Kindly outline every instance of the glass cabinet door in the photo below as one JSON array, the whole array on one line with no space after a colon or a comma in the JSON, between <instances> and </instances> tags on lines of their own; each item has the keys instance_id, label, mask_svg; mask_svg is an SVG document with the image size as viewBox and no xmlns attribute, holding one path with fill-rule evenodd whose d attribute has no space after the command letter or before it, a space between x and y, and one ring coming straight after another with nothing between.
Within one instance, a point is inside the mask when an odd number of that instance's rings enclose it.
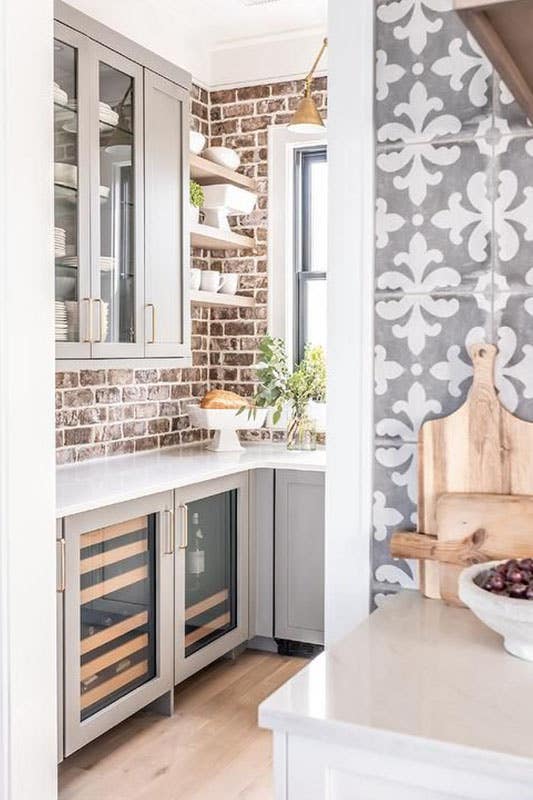
<instances>
[{"instance_id":1,"label":"glass cabinet door","mask_svg":"<svg viewBox=\"0 0 533 800\"><path fill-rule=\"evenodd\" d=\"M124 719L171 690L173 677L173 613L172 492L161 494L69 517L64 521L65 555L64 614L65 756L70 754Z\"/></svg>"},{"instance_id":2,"label":"glass cabinet door","mask_svg":"<svg viewBox=\"0 0 533 800\"><path fill-rule=\"evenodd\" d=\"M236 627L237 489L188 503L187 542L185 562L185 657L188 657Z\"/></svg>"},{"instance_id":3,"label":"glass cabinet door","mask_svg":"<svg viewBox=\"0 0 533 800\"><path fill-rule=\"evenodd\" d=\"M54 220L53 241L55 264L55 332L58 357L89 357L90 351L87 330L89 306L88 203L88 173L84 167L84 122L86 97L82 88L84 64L84 42L82 37L58 24L54 44L54 83L53 90L54 112Z\"/></svg>"},{"instance_id":4,"label":"glass cabinet door","mask_svg":"<svg viewBox=\"0 0 533 800\"><path fill-rule=\"evenodd\" d=\"M248 486L246 474L214 481L186 490L176 492L177 524L176 575L175 579L176 609L175 679L177 683L246 640L248 636Z\"/></svg>"},{"instance_id":5,"label":"glass cabinet door","mask_svg":"<svg viewBox=\"0 0 533 800\"><path fill-rule=\"evenodd\" d=\"M155 605L154 601L155 559L155 515L151 514L85 533L80 538L80 718L83 721L155 676Z\"/></svg>"},{"instance_id":6,"label":"glass cabinet door","mask_svg":"<svg viewBox=\"0 0 533 800\"><path fill-rule=\"evenodd\" d=\"M142 69L126 59L99 46L94 45L93 76L96 80L95 119L97 126L93 125L93 137L99 142L93 149L93 173L96 178L92 186L93 218L97 221L93 234L92 272L94 291L93 315L94 335L93 356L98 357L142 356L144 352L142 303L144 266L143 261L142 142Z\"/></svg>"}]
</instances>

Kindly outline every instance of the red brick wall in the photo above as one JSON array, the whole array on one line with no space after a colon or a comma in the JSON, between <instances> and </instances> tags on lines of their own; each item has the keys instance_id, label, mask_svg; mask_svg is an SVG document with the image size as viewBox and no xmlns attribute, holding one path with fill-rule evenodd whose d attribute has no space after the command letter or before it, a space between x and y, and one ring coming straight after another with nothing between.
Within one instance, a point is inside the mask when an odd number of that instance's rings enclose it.
<instances>
[{"instance_id":1,"label":"red brick wall","mask_svg":"<svg viewBox=\"0 0 533 800\"><path fill-rule=\"evenodd\" d=\"M210 266L225 272L237 272L241 274L240 291L255 298L254 308L212 308L210 327L209 379L211 387L229 389L248 396L254 393L254 375L253 364L258 360L258 342L267 331L268 278L267 269L268 199L268 127L272 125L287 125L301 97L304 87L304 81L285 82L212 92L210 96L211 144L228 146L238 151L241 157L241 172L256 180L258 188L258 201L256 209L249 215L234 220L234 229L254 238L254 250L238 252L212 252ZM325 118L327 113L327 79L322 77L314 80L312 88L314 98ZM243 438L267 440L283 438L283 433L263 430L243 433Z\"/></svg>"},{"instance_id":2,"label":"red brick wall","mask_svg":"<svg viewBox=\"0 0 533 800\"><path fill-rule=\"evenodd\" d=\"M193 87L191 98L192 127L208 136L212 145L223 145L237 149L241 156L241 170L258 183L258 205L251 215L234 220L235 229L254 237L254 249L240 252L191 250L191 265L204 269L212 268L241 274L240 291L255 298L255 307L240 309L227 308L207 309L192 306L192 367L173 369L144 368L135 370L118 369L73 370L56 374L57 429L56 438L58 463L63 464L106 455L123 454L172 445L201 441L205 434L191 427L184 407L203 395L208 388L227 388L249 396L254 392L253 364L257 361L259 339L266 333L268 280L267 276L268 174L267 126L287 123L302 93L303 81L293 81L206 93L201 87ZM317 78L313 84L313 93L320 109L326 113L326 78ZM248 439L278 439L283 435L264 430L246 433Z\"/></svg>"}]
</instances>

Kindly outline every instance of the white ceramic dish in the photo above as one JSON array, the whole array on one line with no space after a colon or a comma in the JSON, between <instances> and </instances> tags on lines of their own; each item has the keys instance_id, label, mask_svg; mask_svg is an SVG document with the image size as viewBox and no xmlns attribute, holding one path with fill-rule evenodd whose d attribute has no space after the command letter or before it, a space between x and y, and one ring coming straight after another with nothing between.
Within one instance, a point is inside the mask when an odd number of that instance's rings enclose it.
<instances>
[{"instance_id":1,"label":"white ceramic dish","mask_svg":"<svg viewBox=\"0 0 533 800\"><path fill-rule=\"evenodd\" d=\"M203 157L221 166L227 167L232 170L236 170L240 164L240 158L239 154L230 148L218 146L219 147L208 147L203 153Z\"/></svg>"},{"instance_id":2,"label":"white ceramic dish","mask_svg":"<svg viewBox=\"0 0 533 800\"><path fill-rule=\"evenodd\" d=\"M204 202L203 207L205 214L205 224L225 230L231 229L227 217L231 214L250 214L257 202L257 196L254 192L229 184L212 184L204 187Z\"/></svg>"},{"instance_id":3,"label":"white ceramic dish","mask_svg":"<svg viewBox=\"0 0 533 800\"><path fill-rule=\"evenodd\" d=\"M476 577L501 563L505 561L494 561L472 566L462 571L459 578L459 596L463 603L469 607L476 616L490 628L503 636L505 649L513 655L525 660L533 661L533 601L522 599L516 599L494 594L482 588L475 583Z\"/></svg>"},{"instance_id":4,"label":"white ceramic dish","mask_svg":"<svg viewBox=\"0 0 533 800\"><path fill-rule=\"evenodd\" d=\"M208 443L207 449L216 452L229 452L240 451L244 449L240 443L236 431L241 430L260 429L266 421L267 409L257 409L255 415L249 416L248 412L244 411L239 414L238 410L218 409L203 409L197 405L188 405L186 409L192 425L196 427L216 431L214 439Z\"/></svg>"},{"instance_id":5,"label":"white ceramic dish","mask_svg":"<svg viewBox=\"0 0 533 800\"><path fill-rule=\"evenodd\" d=\"M54 83L53 88L54 103L61 105L67 105L68 101L68 96L67 92L62 89L57 83Z\"/></svg>"},{"instance_id":6,"label":"white ceramic dish","mask_svg":"<svg viewBox=\"0 0 533 800\"><path fill-rule=\"evenodd\" d=\"M56 162L54 165L54 180L56 184L60 184L69 188L77 188L78 182L77 166L71 164Z\"/></svg>"},{"instance_id":7,"label":"white ceramic dish","mask_svg":"<svg viewBox=\"0 0 533 800\"><path fill-rule=\"evenodd\" d=\"M194 131L189 131L189 146L190 152L197 155L201 153L205 145L206 137L202 133Z\"/></svg>"}]
</instances>

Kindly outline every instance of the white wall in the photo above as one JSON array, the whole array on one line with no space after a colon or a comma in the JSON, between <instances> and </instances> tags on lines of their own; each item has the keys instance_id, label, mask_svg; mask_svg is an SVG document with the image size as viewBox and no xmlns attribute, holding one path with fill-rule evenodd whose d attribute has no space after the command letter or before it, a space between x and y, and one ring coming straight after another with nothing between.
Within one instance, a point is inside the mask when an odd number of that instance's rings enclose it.
<instances>
[{"instance_id":1,"label":"white wall","mask_svg":"<svg viewBox=\"0 0 533 800\"><path fill-rule=\"evenodd\" d=\"M328 333L328 460L326 514L326 636L328 644L341 637L368 615L370 570L372 398L372 326L374 166L373 147L373 22L374 0L347 3L343 0L329 0L328 141L329 183Z\"/></svg>"},{"instance_id":2,"label":"white wall","mask_svg":"<svg viewBox=\"0 0 533 800\"><path fill-rule=\"evenodd\" d=\"M53 219L52 192L52 0L2 0L0 7L0 651L1 691L0 794L4 800L52 800L56 795L55 545L53 276L51 238Z\"/></svg>"}]
</instances>

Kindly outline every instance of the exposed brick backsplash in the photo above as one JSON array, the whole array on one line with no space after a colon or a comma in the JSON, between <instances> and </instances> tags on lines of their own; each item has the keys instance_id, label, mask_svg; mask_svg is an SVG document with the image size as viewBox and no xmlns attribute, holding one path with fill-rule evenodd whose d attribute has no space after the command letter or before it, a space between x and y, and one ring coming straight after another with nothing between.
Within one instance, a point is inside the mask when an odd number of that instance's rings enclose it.
<instances>
[{"instance_id":1,"label":"exposed brick backsplash","mask_svg":"<svg viewBox=\"0 0 533 800\"><path fill-rule=\"evenodd\" d=\"M232 228L254 238L254 248L244 251L205 251L192 248L191 264L201 269L214 269L241 274L239 293L255 297L253 308L192 308L192 368L161 369L149 362L144 369L101 369L58 372L56 378L57 427L56 432L57 460L59 464L201 441L208 435L190 426L185 407L199 398L210 388L225 388L250 397L254 391L254 365L258 358L258 344L267 331L268 279L267 275L268 173L267 129L270 125L287 124L304 88L303 80L210 92L193 85L191 96L191 127L205 134L211 145L224 145L237 150L241 157L241 172L256 180L258 187L258 205L250 215L233 219ZM326 78L314 79L312 90L318 106L325 116L327 100ZM282 441L284 432L263 430L244 432L243 439Z\"/></svg>"}]
</instances>

